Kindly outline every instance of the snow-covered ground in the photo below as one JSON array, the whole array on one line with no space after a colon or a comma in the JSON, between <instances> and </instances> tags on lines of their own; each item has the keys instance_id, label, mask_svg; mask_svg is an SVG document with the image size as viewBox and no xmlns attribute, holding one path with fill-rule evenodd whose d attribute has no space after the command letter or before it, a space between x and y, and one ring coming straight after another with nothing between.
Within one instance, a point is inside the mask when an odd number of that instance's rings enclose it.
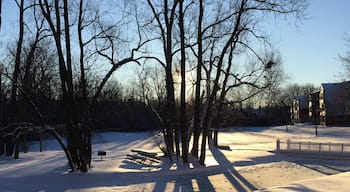
<instances>
[{"instance_id":1,"label":"snow-covered ground","mask_svg":"<svg viewBox=\"0 0 350 192\"><path fill-rule=\"evenodd\" d=\"M93 139L93 158L91 171L87 173L69 173L67 162L63 153L54 140L45 140L43 153L38 152L38 144L32 144L27 154L20 153L20 159L16 160L8 157L0 156L0 191L251 191L255 190L276 191L350 191L350 185L347 189L347 181L350 175L350 162L345 160L316 159L290 155L274 153L277 138L283 141L289 139L301 141L350 143L350 127L318 127L319 136L315 137L315 130L313 126L303 125L296 125L287 127L289 132L285 132L285 126L275 127L256 127L228 128L219 134L219 145L231 146L231 151L213 148L207 150L206 166L199 165L196 160L190 159L190 164L183 164L180 159L177 164L173 163L167 158L161 158L161 163L147 161L143 163L128 160L127 155L132 154L131 149L140 149L161 153L157 145L158 139L153 132L124 133L108 132L96 134ZM101 161L97 154L98 149L107 151L107 156Z\"/></svg>"}]
</instances>

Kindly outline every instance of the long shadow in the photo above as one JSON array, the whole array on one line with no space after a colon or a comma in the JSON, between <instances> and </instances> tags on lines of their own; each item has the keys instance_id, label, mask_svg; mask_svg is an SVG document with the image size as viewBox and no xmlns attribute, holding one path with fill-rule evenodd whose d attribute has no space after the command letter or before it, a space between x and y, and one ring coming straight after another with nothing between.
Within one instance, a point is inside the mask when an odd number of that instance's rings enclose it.
<instances>
[{"instance_id":1,"label":"long shadow","mask_svg":"<svg viewBox=\"0 0 350 192\"><path fill-rule=\"evenodd\" d=\"M234 186L237 191L249 191L258 189L235 170L233 166L240 164L238 163L231 163L221 151L214 147L209 147L212 153L219 165L205 168L201 167L197 169L183 168L187 170L170 171L169 163L167 159L162 159L166 162L161 165L154 166L159 171L151 171L147 170L142 172L102 172L76 173L62 174L63 171L68 169L67 165L58 168L37 176L1 177L0 189L6 191L14 191L18 188L13 185L15 183L23 187L20 189L26 189L25 187L33 191L63 191L71 189L85 189L99 187L113 187L118 186L120 187L132 185L140 185L154 182L153 191L166 191L169 184L173 186L173 191L194 191L193 180L197 181L199 191L214 191L215 188L209 179L209 176L220 174L224 175L230 183ZM293 162L311 169L317 169L311 164L318 164L325 167L319 167L319 169L326 167L336 170L343 165L345 168L350 167L350 162L329 160L321 162L317 159L310 160L310 158L297 158L288 156L281 154L272 154L269 156L254 158L250 161L241 162L241 166L245 166L266 163L285 161L289 162ZM142 165L138 165L127 161L122 164L131 163L127 165L120 165L135 169L143 169ZM57 182L58 179L62 182Z\"/></svg>"},{"instance_id":2,"label":"long shadow","mask_svg":"<svg viewBox=\"0 0 350 192\"><path fill-rule=\"evenodd\" d=\"M164 191L168 191L171 190L175 192L188 191L198 191L196 190L203 191L215 191L214 187L209 180L207 175L203 174L205 175L195 176L188 176L186 175L174 177L168 177L161 179L157 179L157 180L153 189L154 192ZM195 180L197 184L196 188L195 190L195 186L193 186L193 180ZM167 186L167 185L172 184L174 185L173 190L172 188Z\"/></svg>"},{"instance_id":3,"label":"long shadow","mask_svg":"<svg viewBox=\"0 0 350 192\"><path fill-rule=\"evenodd\" d=\"M302 166L320 173L326 175L331 175L335 173L345 172L350 170L350 162L345 160L337 160L323 159L308 157L306 157L298 155L295 156L290 154L276 153L271 153L271 155L253 158L247 161L243 161L235 162L232 164L235 166L250 166L260 164L279 162L287 162L294 163L300 166Z\"/></svg>"},{"instance_id":4,"label":"long shadow","mask_svg":"<svg viewBox=\"0 0 350 192\"><path fill-rule=\"evenodd\" d=\"M350 171L350 163L347 161L345 162L349 164L347 166L341 165L341 166L345 168L343 169L337 168L333 166L329 165L324 165L324 167L328 167L326 168L332 169L339 172L345 172ZM334 166L338 166L340 165L336 165Z\"/></svg>"},{"instance_id":5,"label":"long shadow","mask_svg":"<svg viewBox=\"0 0 350 192\"><path fill-rule=\"evenodd\" d=\"M142 185L150 183L154 183L153 190L154 192L162 191L166 191L170 189L168 185L174 184L172 191L194 191L192 184L192 179L197 180L198 187L200 191L214 191L214 188L210 182L207 175L199 175L195 174L191 175L183 175L174 171L171 173L163 171L156 171L154 172L116 172L84 173L56 174L47 174L43 176L27 176L15 178L16 177L2 177L0 185L1 191L16 191L19 189L28 189L31 191L56 191L77 190L102 187L107 188L109 187L114 188L130 187L130 185Z\"/></svg>"},{"instance_id":6,"label":"long shadow","mask_svg":"<svg viewBox=\"0 0 350 192\"><path fill-rule=\"evenodd\" d=\"M202 191L214 191L214 188L208 179L208 175L218 173L222 170L218 167L203 168L195 169L185 168L188 170L171 171L169 166L171 164L167 158L163 158L164 163L161 165L147 165L150 169L139 172L146 166L143 164L139 164L129 161L125 161L119 166L122 168L140 170L136 172L131 170L131 172L100 172L92 171L88 173L65 173L68 168L67 164L41 173L30 175L21 175L17 173L8 176L0 177L0 191L17 191L20 189L27 189L31 191L60 191L86 189L90 188L105 187L117 188L132 185L141 185L150 183L154 191L166 191L169 183L173 185L173 191L194 191L192 184L192 180L197 180L198 186L196 190L200 189ZM56 160L55 158L48 159L53 161ZM192 162L193 165L198 166L195 162ZM151 169L160 169L156 171Z\"/></svg>"},{"instance_id":7,"label":"long shadow","mask_svg":"<svg viewBox=\"0 0 350 192\"><path fill-rule=\"evenodd\" d=\"M248 181L233 168L233 166L249 166L268 163L279 162L288 162L296 164L318 172L322 174L329 175L342 172L349 171L350 169L350 162L343 160L326 160L297 156L293 156L284 154L276 153L271 153L270 155L266 156L252 158L251 160L246 161L242 161L231 163L222 152L218 149L214 147L209 147L215 159L219 164L224 166L232 173L231 175L225 174L225 175L236 188L240 191L244 191L244 187L248 187L249 190L256 190L256 187ZM302 188L308 191L309 189Z\"/></svg>"},{"instance_id":8,"label":"long shadow","mask_svg":"<svg viewBox=\"0 0 350 192\"><path fill-rule=\"evenodd\" d=\"M167 183L166 181L162 182L158 182L160 181L156 182L156 183L153 189L154 192L163 191L165 191Z\"/></svg>"},{"instance_id":9,"label":"long shadow","mask_svg":"<svg viewBox=\"0 0 350 192\"><path fill-rule=\"evenodd\" d=\"M277 190L282 191L291 191L306 192L315 192L315 190L304 186L299 184L293 184L290 186L282 187ZM266 191L270 191L268 190L258 190L262 192Z\"/></svg>"},{"instance_id":10,"label":"long shadow","mask_svg":"<svg viewBox=\"0 0 350 192\"><path fill-rule=\"evenodd\" d=\"M308 158L309 159L299 160L290 160L290 162L293 162L299 165L310 169L325 175L331 175L343 172L350 171L350 162L349 162L345 160L324 160ZM337 168L339 167L344 167L342 168Z\"/></svg>"},{"instance_id":11,"label":"long shadow","mask_svg":"<svg viewBox=\"0 0 350 192\"><path fill-rule=\"evenodd\" d=\"M0 188L3 190L15 191L16 187L12 186L13 182L28 187L34 191L63 191L71 189L85 189L99 187L120 187L132 185L140 185L154 182L153 191L164 191L168 190L169 185L173 185L173 191L192 191L196 190L205 191L215 191L215 189L208 177L212 175L223 174L237 191L249 191L257 189L243 177L233 168L232 164L221 151L215 148L210 148L214 157L220 165L216 166L208 167L204 169L200 168L196 169L196 168L186 170L170 171L168 166L172 164L166 162L161 166L159 171L129 172L91 172L86 174L80 173L71 173L63 175L62 171L67 169L67 166L63 166L52 172L39 176L31 176L15 178L16 177L1 178ZM197 181L198 188L195 189L192 183L193 180ZM255 161L265 161L261 158ZM282 160L285 158L279 157L278 160ZM138 165L133 165L135 170ZM64 187L59 184L65 183ZM56 182L57 180L61 180L61 182ZM271 156L267 159L271 160ZM126 164L125 168L129 166ZM141 170L141 164L139 168Z\"/></svg>"},{"instance_id":12,"label":"long shadow","mask_svg":"<svg viewBox=\"0 0 350 192\"><path fill-rule=\"evenodd\" d=\"M157 180L155 186L153 190L154 192L163 191L167 191L171 190L175 192L192 191L215 191L215 188L209 180L209 176L217 174L221 172L221 169L218 167L206 168L203 170L204 167L195 162L197 160L189 160L189 162L187 163L178 162L177 170L173 171L169 171L170 167L163 166L159 174L162 175L161 171L168 174L165 176L159 176L163 178ZM164 165L171 165L166 159ZM166 185L174 185L173 188ZM192 164L192 168L188 165Z\"/></svg>"},{"instance_id":13,"label":"long shadow","mask_svg":"<svg viewBox=\"0 0 350 192\"><path fill-rule=\"evenodd\" d=\"M131 169L149 169L156 168L160 171L152 171L147 174L148 178L144 177L141 181L137 182L137 179L123 183L123 185L138 184L153 182L155 183L153 190L154 192L163 191L168 191L170 190L175 192L186 191L193 191L197 190L202 191L215 191L215 188L209 180L209 176L221 173L222 171L221 167L217 166L206 168L196 163L196 160L190 160L187 164L179 162L177 166L177 170L170 171L171 164L168 158L162 158L163 164L159 165L149 165L125 160L120 167ZM141 172L136 172L134 178L136 178L143 173ZM192 164L192 168L188 165ZM195 185L193 182L196 182L196 187Z\"/></svg>"},{"instance_id":14,"label":"long shadow","mask_svg":"<svg viewBox=\"0 0 350 192\"><path fill-rule=\"evenodd\" d=\"M199 189L199 191L215 191L214 187L209 180L207 175L205 176L201 176L198 178L196 178Z\"/></svg>"},{"instance_id":15,"label":"long shadow","mask_svg":"<svg viewBox=\"0 0 350 192\"><path fill-rule=\"evenodd\" d=\"M209 141L210 144L209 144L211 152L213 156L218 163L219 165L224 166L224 167L227 171L224 172L225 177L227 178L236 189L238 191L258 190L257 189L257 188L247 180L240 174L239 175L238 171L233 168L232 164L221 151L217 148L213 146L212 141Z\"/></svg>"}]
</instances>

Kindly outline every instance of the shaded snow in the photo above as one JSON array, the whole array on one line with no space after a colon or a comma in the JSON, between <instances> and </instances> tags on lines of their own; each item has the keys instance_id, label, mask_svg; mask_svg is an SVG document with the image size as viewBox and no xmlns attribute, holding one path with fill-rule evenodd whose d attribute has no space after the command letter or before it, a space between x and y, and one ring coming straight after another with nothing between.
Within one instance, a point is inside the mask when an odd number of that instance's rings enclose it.
<instances>
[{"instance_id":1,"label":"shaded snow","mask_svg":"<svg viewBox=\"0 0 350 192\"><path fill-rule=\"evenodd\" d=\"M132 154L131 149L139 149L152 151L162 154L157 145L161 138L155 137L153 132L124 133L112 132L99 133L93 136L93 152L92 167L90 173L69 173L66 159L63 152L59 148L56 141L47 139L44 143L45 152L38 152L38 144L31 144L29 153L25 154L21 153L18 160L6 157L0 157L0 191L249 191L263 189L276 191L305 191L312 190L327 191L331 190L336 191L345 190L347 186L345 180L350 174L341 172L350 171L350 163L344 160L326 160L307 158L300 156L291 156L274 153L276 139L287 140L287 139L320 142L348 142L350 137L350 127L319 127L319 137L314 136L314 127L310 125L288 126L288 133L284 126L274 127L252 127L228 128L219 134L220 145L230 146L231 150L208 149L207 153L206 166L199 165L196 160L190 158L190 164L183 164L180 159L177 164L171 163L168 158L162 157L162 163L152 163L147 161L143 163L132 161L126 159L127 154ZM97 155L97 150L106 150L107 156L101 161ZM316 184L322 181L322 185ZM284 186L277 189L276 186ZM342 174L330 176L338 173Z\"/></svg>"}]
</instances>

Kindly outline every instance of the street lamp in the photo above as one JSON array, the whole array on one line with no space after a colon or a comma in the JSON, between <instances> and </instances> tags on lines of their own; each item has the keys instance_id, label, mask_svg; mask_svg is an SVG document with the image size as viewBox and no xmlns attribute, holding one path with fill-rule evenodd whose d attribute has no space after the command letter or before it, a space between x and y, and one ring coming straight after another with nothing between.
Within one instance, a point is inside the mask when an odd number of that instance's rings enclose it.
<instances>
[{"instance_id":1,"label":"street lamp","mask_svg":"<svg viewBox=\"0 0 350 192\"><path fill-rule=\"evenodd\" d=\"M318 136L318 129L317 122L318 124L317 119L319 118L317 118L320 112L320 110L321 109L317 108L315 110L314 120L315 126L315 135Z\"/></svg>"}]
</instances>

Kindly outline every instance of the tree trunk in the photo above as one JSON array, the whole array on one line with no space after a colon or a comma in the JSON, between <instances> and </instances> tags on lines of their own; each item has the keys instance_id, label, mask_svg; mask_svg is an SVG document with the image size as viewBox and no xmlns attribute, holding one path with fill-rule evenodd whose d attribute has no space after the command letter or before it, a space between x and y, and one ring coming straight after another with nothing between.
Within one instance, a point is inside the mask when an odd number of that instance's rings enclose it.
<instances>
[{"instance_id":1,"label":"tree trunk","mask_svg":"<svg viewBox=\"0 0 350 192\"><path fill-rule=\"evenodd\" d=\"M11 108L12 113L10 114L12 118L13 123L14 122L18 121L18 112L17 89L18 79L20 71L21 57L22 48L24 32L24 0L21 0L19 7L19 34L18 38L16 54L14 72L13 72L11 92ZM8 138L6 144L6 155L8 156L12 156L14 147L13 145L12 138ZM9 136L7 137L11 137L13 136ZM13 130L8 130L11 131Z\"/></svg>"},{"instance_id":2,"label":"tree trunk","mask_svg":"<svg viewBox=\"0 0 350 192\"><path fill-rule=\"evenodd\" d=\"M13 137L7 136L5 140L6 144L5 149L5 155L7 156L11 156L13 155L14 145L12 138Z\"/></svg>"},{"instance_id":3,"label":"tree trunk","mask_svg":"<svg viewBox=\"0 0 350 192\"><path fill-rule=\"evenodd\" d=\"M215 120L214 125L214 131L213 135L214 134L213 138L214 146L216 146L217 148L218 144L218 130L220 125L221 119L220 114L222 110L222 106L220 103L219 106L217 108Z\"/></svg>"},{"instance_id":4,"label":"tree trunk","mask_svg":"<svg viewBox=\"0 0 350 192\"><path fill-rule=\"evenodd\" d=\"M20 144L20 140L18 137L15 141L15 148L14 155L14 159L19 159Z\"/></svg>"},{"instance_id":5,"label":"tree trunk","mask_svg":"<svg viewBox=\"0 0 350 192\"><path fill-rule=\"evenodd\" d=\"M185 42L184 21L183 4L183 0L179 0L179 26L180 30L181 48L181 91L180 122L181 131L182 153L182 157L184 162L187 163L188 161L188 145L187 141L188 141L187 137L188 137L186 121L186 69L186 64L185 59L186 61L185 52Z\"/></svg>"},{"instance_id":6,"label":"tree trunk","mask_svg":"<svg viewBox=\"0 0 350 192\"><path fill-rule=\"evenodd\" d=\"M219 81L221 77L224 59L225 55L227 54L227 50L232 46L232 42L238 37L240 24L241 24L242 15L244 12L247 1L245 0L241 2L238 14L237 14L234 27L232 33L222 49L218 60L215 78L213 82L213 87L208 97L205 110L204 109L204 114L203 135L201 148L200 163L204 165L205 158L206 152L206 139L211 121L212 112L212 108L214 103L214 100L217 94L221 87L219 87Z\"/></svg>"},{"instance_id":7,"label":"tree trunk","mask_svg":"<svg viewBox=\"0 0 350 192\"><path fill-rule=\"evenodd\" d=\"M218 103L215 121L214 126L215 127L214 132L214 145L217 146L218 146L218 130L220 125L221 119L222 121L221 115L224 105L223 103L226 96L227 90L227 83L230 75L230 71L233 63L232 62L234 51L236 47L237 42L233 42L230 48L228 63L228 67L227 65L226 70L224 77L223 84L222 82L221 90Z\"/></svg>"},{"instance_id":8,"label":"tree trunk","mask_svg":"<svg viewBox=\"0 0 350 192\"><path fill-rule=\"evenodd\" d=\"M50 27L52 33L54 37L58 54L59 62L59 68L61 84L61 87L63 95L63 101L65 112L65 121L67 132L67 149L66 153L69 164L72 171L81 170L79 171L87 172L89 168L86 155L90 153L85 149L87 149L84 142L81 128L78 127L77 114L74 98L72 75L71 50L70 44L70 40L68 4L67 0L63 0L63 10L65 38L65 51L63 48L61 42L61 18L59 1L55 0L54 10L55 14L56 25L54 25L51 16L51 10L46 0L44 4L41 0L40 1L40 6L43 14ZM64 57L64 53L66 53L66 57Z\"/></svg>"},{"instance_id":9,"label":"tree trunk","mask_svg":"<svg viewBox=\"0 0 350 192\"><path fill-rule=\"evenodd\" d=\"M196 81L195 88L196 86L195 95L194 113L193 128L193 133L194 137L193 142L192 155L196 158L198 158L199 137L200 135L200 122L201 102L200 96L201 88L201 72L203 55L202 50L202 30L203 10L203 0L200 0L199 5L199 9L198 28L197 35L198 51L197 55L198 55L197 65L196 74Z\"/></svg>"},{"instance_id":10,"label":"tree trunk","mask_svg":"<svg viewBox=\"0 0 350 192\"><path fill-rule=\"evenodd\" d=\"M2 137L2 135L0 135L0 156L4 154L4 145Z\"/></svg>"},{"instance_id":11,"label":"tree trunk","mask_svg":"<svg viewBox=\"0 0 350 192\"><path fill-rule=\"evenodd\" d=\"M209 128L211 119L212 109L212 105L214 98L214 94L211 94L208 99L205 107L204 114L203 124L202 137L201 150L199 159L199 163L202 165L205 165L206 152L206 148L208 133ZM216 86L214 84L214 91Z\"/></svg>"},{"instance_id":12,"label":"tree trunk","mask_svg":"<svg viewBox=\"0 0 350 192\"><path fill-rule=\"evenodd\" d=\"M3 95L2 78L2 67L0 70L0 129L4 128L3 127ZM4 146L5 148L3 137L3 133L0 133L0 156L4 154L5 153Z\"/></svg>"},{"instance_id":13,"label":"tree trunk","mask_svg":"<svg viewBox=\"0 0 350 192\"><path fill-rule=\"evenodd\" d=\"M151 0L146 0L151 9L156 22L160 30L162 43L163 47L163 53L166 61L162 64L165 70L166 80L166 102L165 117L164 126L166 130L166 144L168 144L167 148L169 149L170 155L172 155L174 151L174 142L176 149L176 154L180 155L179 143L178 126L176 120L175 98L174 91L174 83L172 73L173 50L172 37L174 23L175 19L176 9L178 1L174 1L170 9L168 4L168 0L164 0L162 7L162 12L157 12ZM175 132L175 138L173 137Z\"/></svg>"},{"instance_id":14,"label":"tree trunk","mask_svg":"<svg viewBox=\"0 0 350 192\"><path fill-rule=\"evenodd\" d=\"M40 136L39 141L39 151L42 152L43 152L43 141L41 140L43 140L42 136L43 138L42 134L42 130L40 127L40 129L39 138Z\"/></svg>"},{"instance_id":15,"label":"tree trunk","mask_svg":"<svg viewBox=\"0 0 350 192\"><path fill-rule=\"evenodd\" d=\"M173 85L172 74L168 72L169 69L167 69L167 76L166 82L167 90L167 101L166 117L165 126L167 134L167 143L169 144L169 148L170 154L171 155L175 152L174 147L174 141L175 143L177 152L178 146L177 136L177 131L175 117L175 106L174 89ZM174 135L175 133L175 137L174 139Z\"/></svg>"},{"instance_id":16,"label":"tree trunk","mask_svg":"<svg viewBox=\"0 0 350 192\"><path fill-rule=\"evenodd\" d=\"M83 32L83 0L80 0L79 9L78 29L79 48L80 52L80 72L81 76L80 79L80 83L82 95L83 104L87 105L86 101L87 97L87 89L85 73L84 60L84 51Z\"/></svg>"}]
</instances>

